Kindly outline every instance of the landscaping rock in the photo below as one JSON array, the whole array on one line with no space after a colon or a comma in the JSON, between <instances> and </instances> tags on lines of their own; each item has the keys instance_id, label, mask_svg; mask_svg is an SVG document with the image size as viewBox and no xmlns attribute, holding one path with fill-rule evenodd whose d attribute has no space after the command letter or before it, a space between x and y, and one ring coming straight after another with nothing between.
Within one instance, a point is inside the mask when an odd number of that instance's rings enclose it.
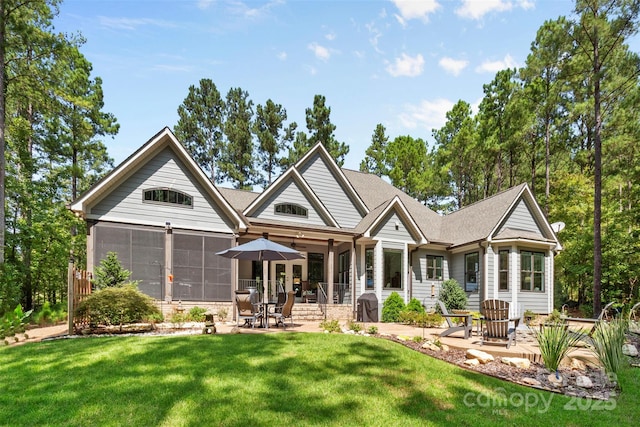
<instances>
[{"instance_id":1,"label":"landscaping rock","mask_svg":"<svg viewBox=\"0 0 640 427\"><path fill-rule=\"evenodd\" d=\"M477 359L481 364L485 364L489 362L494 361L494 357L491 355L482 351L474 349L468 349L466 352L466 358L469 359Z\"/></svg>"},{"instance_id":2,"label":"landscaping rock","mask_svg":"<svg viewBox=\"0 0 640 427\"><path fill-rule=\"evenodd\" d=\"M449 347L449 346L445 344L441 344L440 349L444 352L448 352L450 348Z\"/></svg>"},{"instance_id":3,"label":"landscaping rock","mask_svg":"<svg viewBox=\"0 0 640 427\"><path fill-rule=\"evenodd\" d=\"M526 377L522 379L522 382L523 384L535 387L540 387L541 385L540 381L537 380L533 378L527 377Z\"/></svg>"},{"instance_id":4,"label":"landscaping rock","mask_svg":"<svg viewBox=\"0 0 640 427\"><path fill-rule=\"evenodd\" d=\"M638 355L638 351L634 344L624 344L622 348L622 350L623 354L632 357L637 357Z\"/></svg>"},{"instance_id":5,"label":"landscaping rock","mask_svg":"<svg viewBox=\"0 0 640 427\"><path fill-rule=\"evenodd\" d=\"M463 363L468 366L474 367L480 365L480 361L477 359L466 359Z\"/></svg>"},{"instance_id":6,"label":"landscaping rock","mask_svg":"<svg viewBox=\"0 0 640 427\"><path fill-rule=\"evenodd\" d=\"M530 360L529 359L510 357L502 357L502 362L508 365L516 367L522 369L529 369L531 364Z\"/></svg>"},{"instance_id":7,"label":"landscaping rock","mask_svg":"<svg viewBox=\"0 0 640 427\"><path fill-rule=\"evenodd\" d=\"M593 388L593 384L591 379L589 377L582 375L580 375L576 377L576 385L579 387L588 389Z\"/></svg>"},{"instance_id":8,"label":"landscaping rock","mask_svg":"<svg viewBox=\"0 0 640 427\"><path fill-rule=\"evenodd\" d=\"M547 377L549 382L555 387L562 387L563 385L564 380L562 376L560 375L556 375L556 373L552 373Z\"/></svg>"}]
</instances>

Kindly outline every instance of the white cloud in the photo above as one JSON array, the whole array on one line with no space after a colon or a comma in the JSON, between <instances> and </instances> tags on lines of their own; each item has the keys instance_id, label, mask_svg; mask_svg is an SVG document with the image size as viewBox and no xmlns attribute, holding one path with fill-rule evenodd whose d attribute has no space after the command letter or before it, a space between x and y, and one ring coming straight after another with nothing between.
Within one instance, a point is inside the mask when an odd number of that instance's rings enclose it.
<instances>
[{"instance_id":1,"label":"white cloud","mask_svg":"<svg viewBox=\"0 0 640 427\"><path fill-rule=\"evenodd\" d=\"M99 16L98 19L101 26L117 30L134 30L144 26L154 26L164 28L174 28L176 25L168 21L158 20L147 18L110 18L112 17Z\"/></svg>"},{"instance_id":2,"label":"white cloud","mask_svg":"<svg viewBox=\"0 0 640 427\"><path fill-rule=\"evenodd\" d=\"M377 53L383 53L381 49L379 49L378 44L379 40L382 36L382 34L375 25L374 23L370 23L365 25L369 33L370 37L369 36L369 41L372 46Z\"/></svg>"},{"instance_id":3,"label":"white cloud","mask_svg":"<svg viewBox=\"0 0 640 427\"><path fill-rule=\"evenodd\" d=\"M420 54L414 57L408 55L404 53L400 57L395 59L395 63L388 65L386 69L388 73L395 77L403 76L414 77L422 74L424 67L424 57Z\"/></svg>"},{"instance_id":4,"label":"white cloud","mask_svg":"<svg viewBox=\"0 0 640 427\"><path fill-rule=\"evenodd\" d=\"M334 32L330 32L326 34L325 37L327 40L331 41L335 40L337 36L336 35Z\"/></svg>"},{"instance_id":5,"label":"white cloud","mask_svg":"<svg viewBox=\"0 0 640 427\"><path fill-rule=\"evenodd\" d=\"M331 54L330 50L327 48L322 46L317 43L313 42L308 45L308 48L313 51L316 58L326 61L330 58Z\"/></svg>"},{"instance_id":6,"label":"white cloud","mask_svg":"<svg viewBox=\"0 0 640 427\"><path fill-rule=\"evenodd\" d=\"M285 61L287 58L287 53L283 51L277 54L277 58L282 61Z\"/></svg>"},{"instance_id":7,"label":"white cloud","mask_svg":"<svg viewBox=\"0 0 640 427\"><path fill-rule=\"evenodd\" d=\"M439 66L449 73L455 75L453 76L457 76L468 66L468 61L464 60L457 60L452 58L446 57L442 57L439 62Z\"/></svg>"},{"instance_id":8,"label":"white cloud","mask_svg":"<svg viewBox=\"0 0 640 427\"><path fill-rule=\"evenodd\" d=\"M488 60L484 62L476 68L476 72L481 73L495 73L501 70L512 68L517 68L520 66L518 64L511 55L507 54L503 60L490 61Z\"/></svg>"},{"instance_id":9,"label":"white cloud","mask_svg":"<svg viewBox=\"0 0 640 427\"><path fill-rule=\"evenodd\" d=\"M392 1L398 9L400 13L399 15L394 15L400 24L404 26L407 21L413 19L419 19L425 22L428 22L428 15L434 13L441 7L437 0L392 0Z\"/></svg>"},{"instance_id":10,"label":"white cloud","mask_svg":"<svg viewBox=\"0 0 640 427\"><path fill-rule=\"evenodd\" d=\"M202 10L204 10L208 9L210 5L215 1L213 0L198 0L197 5L198 8Z\"/></svg>"},{"instance_id":11,"label":"white cloud","mask_svg":"<svg viewBox=\"0 0 640 427\"><path fill-rule=\"evenodd\" d=\"M438 129L444 126L446 122L446 113L453 108L454 102L442 98L431 100L423 100L417 105L409 104L404 106L405 111L398 116L399 119L403 126L410 129L423 128L430 132L433 129Z\"/></svg>"},{"instance_id":12,"label":"white cloud","mask_svg":"<svg viewBox=\"0 0 640 427\"><path fill-rule=\"evenodd\" d=\"M509 11L516 7L520 7L524 10L529 10L535 7L534 3L530 0L481 0L463 0L462 5L454 12L459 16L467 19L480 20L487 14L493 12L504 12Z\"/></svg>"}]
</instances>

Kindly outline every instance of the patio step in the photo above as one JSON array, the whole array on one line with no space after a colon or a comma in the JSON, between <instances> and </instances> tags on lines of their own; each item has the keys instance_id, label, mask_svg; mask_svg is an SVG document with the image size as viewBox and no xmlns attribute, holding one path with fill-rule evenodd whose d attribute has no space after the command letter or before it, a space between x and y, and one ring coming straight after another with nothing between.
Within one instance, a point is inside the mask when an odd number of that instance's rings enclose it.
<instances>
[{"instance_id":1,"label":"patio step","mask_svg":"<svg viewBox=\"0 0 640 427\"><path fill-rule=\"evenodd\" d=\"M292 314L294 319L304 320L311 321L320 321L324 320L324 315L320 307L316 304L308 304L295 304L292 308Z\"/></svg>"}]
</instances>

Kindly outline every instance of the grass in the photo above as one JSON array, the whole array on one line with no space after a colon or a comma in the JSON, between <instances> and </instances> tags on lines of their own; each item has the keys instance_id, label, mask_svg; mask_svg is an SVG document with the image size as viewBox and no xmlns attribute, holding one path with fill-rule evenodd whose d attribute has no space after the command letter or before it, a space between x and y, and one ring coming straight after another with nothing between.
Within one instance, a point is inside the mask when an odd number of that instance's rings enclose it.
<instances>
[{"instance_id":1,"label":"grass","mask_svg":"<svg viewBox=\"0 0 640 427\"><path fill-rule=\"evenodd\" d=\"M634 425L640 398L640 369L624 369L619 373L622 395L606 403L578 400L519 386L458 368L387 340L340 334L255 334L197 336L81 338L0 348L0 425L99 426L243 426L302 425L433 426L559 425L574 426L601 425Z\"/></svg>"}]
</instances>

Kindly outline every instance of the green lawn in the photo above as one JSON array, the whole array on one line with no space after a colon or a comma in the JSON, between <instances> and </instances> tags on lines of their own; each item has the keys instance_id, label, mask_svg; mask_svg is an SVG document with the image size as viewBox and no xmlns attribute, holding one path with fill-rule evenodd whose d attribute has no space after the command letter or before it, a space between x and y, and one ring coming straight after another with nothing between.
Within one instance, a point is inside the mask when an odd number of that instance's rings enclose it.
<instances>
[{"instance_id":1,"label":"green lawn","mask_svg":"<svg viewBox=\"0 0 640 427\"><path fill-rule=\"evenodd\" d=\"M530 425L609 426L637 425L637 412L640 405L640 369L627 369L619 376L623 391L617 399L606 403L572 399L507 383L458 368L386 340L338 334L250 334L203 336L82 338L0 348L0 425L21 426L33 425L96 426L122 425L133 426L289 426L312 425L404 426L415 425L462 426Z\"/></svg>"}]
</instances>

